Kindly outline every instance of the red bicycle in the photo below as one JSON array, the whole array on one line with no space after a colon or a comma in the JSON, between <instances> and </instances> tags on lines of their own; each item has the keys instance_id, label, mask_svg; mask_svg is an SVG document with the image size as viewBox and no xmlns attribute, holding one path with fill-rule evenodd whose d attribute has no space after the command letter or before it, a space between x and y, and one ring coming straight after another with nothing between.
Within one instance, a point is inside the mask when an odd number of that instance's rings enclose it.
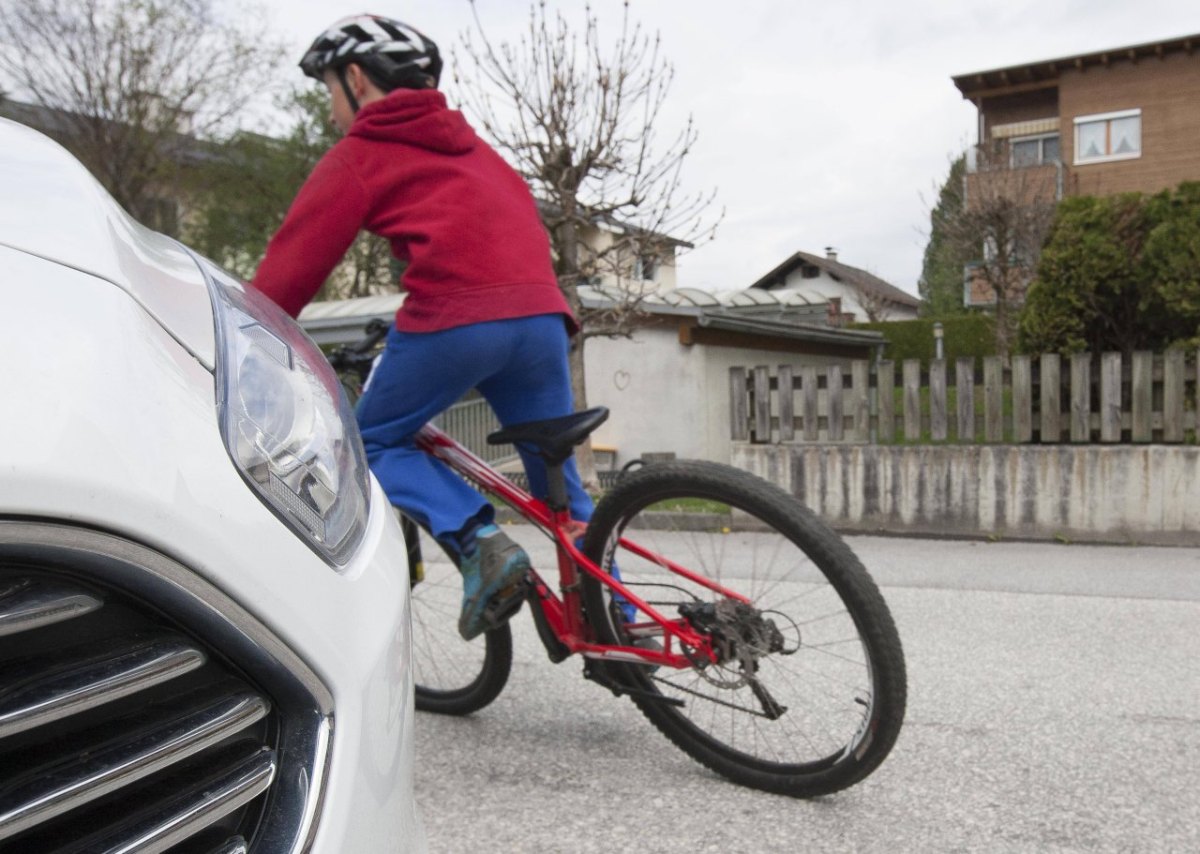
<instances>
[{"instance_id":1,"label":"red bicycle","mask_svg":"<svg viewBox=\"0 0 1200 854\"><path fill-rule=\"evenodd\" d=\"M417 444L497 500L552 543L557 560L557 590L535 570L527 578L527 601L540 638L554 663L579 654L585 677L631 699L660 731L697 761L741 785L803 798L831 793L862 780L879 766L894 745L903 721L906 701L905 662L893 619L873 579L845 543L792 496L764 480L728 466L698 461L655 463L622 477L602 498L586 527L569 517L561 464L609 414L602 407L547 421L510 426L487 437L492 444L510 443L537 451L547 461L550 475L547 500L536 499L431 424L422 429ZM459 574L449 559L422 559L441 552L405 518L410 547L416 698L418 710L465 715L494 701L506 684L512 660L512 638L507 624L466 643L455 630L462 595ZM354 382L367 373L370 339L332 355L331 362Z\"/></svg>"}]
</instances>

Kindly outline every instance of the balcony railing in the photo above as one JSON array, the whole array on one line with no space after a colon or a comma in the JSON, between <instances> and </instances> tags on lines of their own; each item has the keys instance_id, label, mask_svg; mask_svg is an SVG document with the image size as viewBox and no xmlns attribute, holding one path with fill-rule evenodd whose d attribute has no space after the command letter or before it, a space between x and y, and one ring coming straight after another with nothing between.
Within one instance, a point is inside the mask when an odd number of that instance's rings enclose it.
<instances>
[{"instance_id":1,"label":"balcony railing","mask_svg":"<svg viewBox=\"0 0 1200 854\"><path fill-rule=\"evenodd\" d=\"M1026 200L1052 198L1059 202L1063 197L1067 179L1067 166L1059 160L1049 162L1015 166L1004 159L997 163L977 154L978 148L969 148L967 152L967 173L964 179L967 200L980 194L1015 196Z\"/></svg>"}]
</instances>

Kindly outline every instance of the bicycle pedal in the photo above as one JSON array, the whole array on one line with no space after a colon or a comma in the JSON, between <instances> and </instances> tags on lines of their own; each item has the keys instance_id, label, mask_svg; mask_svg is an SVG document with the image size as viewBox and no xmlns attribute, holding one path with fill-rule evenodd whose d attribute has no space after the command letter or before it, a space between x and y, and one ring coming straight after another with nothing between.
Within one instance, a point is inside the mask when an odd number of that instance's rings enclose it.
<instances>
[{"instance_id":1,"label":"bicycle pedal","mask_svg":"<svg viewBox=\"0 0 1200 854\"><path fill-rule=\"evenodd\" d=\"M504 589L490 599L484 609L482 617L490 630L505 624L513 616L519 611L527 596L526 583L522 582Z\"/></svg>"},{"instance_id":2,"label":"bicycle pedal","mask_svg":"<svg viewBox=\"0 0 1200 854\"><path fill-rule=\"evenodd\" d=\"M607 663L586 660L583 669L584 678L594 682L610 690L616 696L628 696L670 706L683 708L686 704L682 699L666 696L656 691L645 690L630 684L618 676L612 674Z\"/></svg>"}]
</instances>

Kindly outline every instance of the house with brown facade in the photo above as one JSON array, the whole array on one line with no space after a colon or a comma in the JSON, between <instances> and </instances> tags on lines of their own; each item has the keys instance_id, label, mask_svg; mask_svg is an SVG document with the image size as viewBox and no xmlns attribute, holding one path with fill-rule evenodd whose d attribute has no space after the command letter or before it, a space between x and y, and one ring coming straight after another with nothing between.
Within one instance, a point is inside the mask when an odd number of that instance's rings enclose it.
<instances>
[{"instance_id":1,"label":"house with brown facade","mask_svg":"<svg viewBox=\"0 0 1200 854\"><path fill-rule=\"evenodd\" d=\"M954 85L978 110L977 144L967 155L966 205L978 204L980 198L999 192L1030 198L1058 200L1075 195L1105 195L1133 191L1153 193L1189 180L1200 180L1200 33L1129 46L953 76ZM990 295L973 288L968 274L966 293L968 305L990 302Z\"/></svg>"}]
</instances>

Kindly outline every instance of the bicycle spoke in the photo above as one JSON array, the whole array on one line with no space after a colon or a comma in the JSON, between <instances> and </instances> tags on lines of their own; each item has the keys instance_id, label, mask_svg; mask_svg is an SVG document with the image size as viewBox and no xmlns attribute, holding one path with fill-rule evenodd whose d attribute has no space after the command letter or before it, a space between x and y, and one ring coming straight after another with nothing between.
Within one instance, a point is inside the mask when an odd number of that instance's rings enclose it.
<instances>
[{"instance_id":1,"label":"bicycle spoke","mask_svg":"<svg viewBox=\"0 0 1200 854\"><path fill-rule=\"evenodd\" d=\"M461 608L462 587L456 567L445 558L431 539L422 533L422 552L425 557L425 578L412 587L411 600L413 635L413 662L417 708L453 714L467 713L488 704L505 684L511 653L511 645L506 628L502 637L492 637L490 632L468 643L458 635L457 623Z\"/></svg>"}]
</instances>

